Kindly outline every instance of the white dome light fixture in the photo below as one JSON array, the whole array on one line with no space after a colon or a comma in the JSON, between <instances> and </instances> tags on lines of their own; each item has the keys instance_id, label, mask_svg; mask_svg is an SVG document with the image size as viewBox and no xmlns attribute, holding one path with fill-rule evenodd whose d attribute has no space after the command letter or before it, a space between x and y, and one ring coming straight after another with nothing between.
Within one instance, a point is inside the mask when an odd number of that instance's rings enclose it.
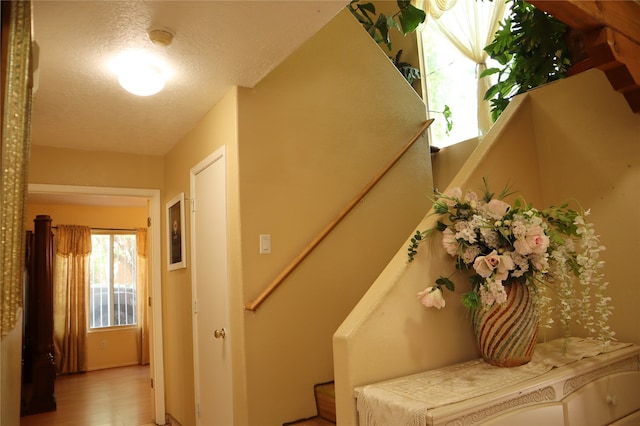
<instances>
[{"instance_id":1,"label":"white dome light fixture","mask_svg":"<svg viewBox=\"0 0 640 426\"><path fill-rule=\"evenodd\" d=\"M152 63L140 60L125 62L121 67L118 76L118 80L120 84L124 89L133 94L139 96L150 96L159 93L164 87L166 82L164 73L160 67Z\"/></svg>"},{"instance_id":2,"label":"white dome light fixture","mask_svg":"<svg viewBox=\"0 0 640 426\"><path fill-rule=\"evenodd\" d=\"M169 73L167 67L159 58L152 56L145 51L129 51L120 55L115 64L118 75L118 80L120 84L124 89L133 94L139 96L150 96L159 93L164 87ZM148 33L150 39L154 44L162 46L167 46L171 43L173 36L170 32L163 30L153 30Z\"/></svg>"}]
</instances>

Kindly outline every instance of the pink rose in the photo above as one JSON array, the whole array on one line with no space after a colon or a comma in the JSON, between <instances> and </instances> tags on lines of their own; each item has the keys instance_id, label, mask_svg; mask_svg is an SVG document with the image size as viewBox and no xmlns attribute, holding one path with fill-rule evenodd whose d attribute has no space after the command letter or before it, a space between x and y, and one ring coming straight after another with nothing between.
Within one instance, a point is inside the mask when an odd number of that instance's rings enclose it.
<instances>
[{"instance_id":1,"label":"pink rose","mask_svg":"<svg viewBox=\"0 0 640 426\"><path fill-rule=\"evenodd\" d=\"M461 188L457 187L448 190L444 192L444 201L449 207L453 207L457 202L456 200L458 200L462 198L462 192Z\"/></svg>"},{"instance_id":2,"label":"pink rose","mask_svg":"<svg viewBox=\"0 0 640 426\"><path fill-rule=\"evenodd\" d=\"M501 281L507 278L509 271L515 268L515 266L513 261L509 254L499 255L495 249L492 252L485 256L478 256L474 262L474 268L476 272L484 278L488 278L495 273L495 280Z\"/></svg>"},{"instance_id":3,"label":"pink rose","mask_svg":"<svg viewBox=\"0 0 640 426\"><path fill-rule=\"evenodd\" d=\"M502 201L497 199L493 199L487 203L486 207L489 214L496 218L500 218L504 217L511 207L508 203Z\"/></svg>"},{"instance_id":4,"label":"pink rose","mask_svg":"<svg viewBox=\"0 0 640 426\"><path fill-rule=\"evenodd\" d=\"M417 294L418 298L420 298L422 304L426 307L434 307L441 310L445 305L445 301L443 297L442 291L439 287L435 286L433 287L429 287L422 291Z\"/></svg>"},{"instance_id":5,"label":"pink rose","mask_svg":"<svg viewBox=\"0 0 640 426\"><path fill-rule=\"evenodd\" d=\"M546 252L549 245L549 237L543 233L545 232L539 225L527 227L526 233L523 238L518 238L514 243L514 247L519 254L524 255L535 253L539 254Z\"/></svg>"},{"instance_id":6,"label":"pink rose","mask_svg":"<svg viewBox=\"0 0 640 426\"><path fill-rule=\"evenodd\" d=\"M498 266L495 271L495 275L494 276L496 281L502 281L507 279L509 272L515 268L515 264L509 253L505 253L504 255L499 256L500 262Z\"/></svg>"},{"instance_id":7,"label":"pink rose","mask_svg":"<svg viewBox=\"0 0 640 426\"><path fill-rule=\"evenodd\" d=\"M450 256L454 256L458 253L459 245L455 237L455 233L448 228L446 228L442 233L443 237L442 244L446 251Z\"/></svg>"}]
</instances>

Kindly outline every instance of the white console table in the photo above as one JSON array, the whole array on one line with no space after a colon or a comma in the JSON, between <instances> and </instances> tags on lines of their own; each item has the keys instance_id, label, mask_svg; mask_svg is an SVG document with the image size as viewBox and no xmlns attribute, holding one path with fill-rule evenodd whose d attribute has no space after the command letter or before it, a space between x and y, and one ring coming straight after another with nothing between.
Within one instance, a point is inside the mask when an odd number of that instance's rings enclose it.
<instances>
[{"instance_id":1,"label":"white console table","mask_svg":"<svg viewBox=\"0 0 640 426\"><path fill-rule=\"evenodd\" d=\"M355 388L360 426L484 425L535 426L640 425L640 346L615 342L607 353L603 353L601 344L587 339L571 338L538 344L532 361L524 366L510 368L494 367L481 360L476 360L391 380Z\"/></svg>"}]
</instances>

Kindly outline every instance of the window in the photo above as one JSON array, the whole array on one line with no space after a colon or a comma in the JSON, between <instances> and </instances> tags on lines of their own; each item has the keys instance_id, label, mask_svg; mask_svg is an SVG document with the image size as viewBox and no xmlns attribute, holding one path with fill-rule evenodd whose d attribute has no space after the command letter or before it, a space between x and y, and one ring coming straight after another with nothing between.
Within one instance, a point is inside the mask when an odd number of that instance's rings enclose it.
<instances>
[{"instance_id":1,"label":"window","mask_svg":"<svg viewBox=\"0 0 640 426\"><path fill-rule=\"evenodd\" d=\"M429 16L420 36L421 48L421 65L424 77L423 86L430 116L436 119L430 129L431 140L434 145L441 148L482 135L489 130L491 123L489 102L483 100L485 92L495 81L495 75L478 79L478 74L485 65L488 69L498 64L486 55L484 47L490 44L507 8L505 2L482 2L474 0L459 0L451 6L443 11L440 17L436 18ZM447 105L452 113L453 129L447 134L445 121L438 112L443 111ZM435 2L428 2L433 6Z\"/></svg>"},{"instance_id":2,"label":"window","mask_svg":"<svg viewBox=\"0 0 640 426\"><path fill-rule=\"evenodd\" d=\"M131 233L97 233L92 233L92 250L90 260L90 328L135 325L137 321L136 260L136 235Z\"/></svg>"},{"instance_id":3,"label":"window","mask_svg":"<svg viewBox=\"0 0 640 426\"><path fill-rule=\"evenodd\" d=\"M423 34L424 64L429 111L429 116L436 119L431 127L431 137L434 145L441 148L478 136L476 67L475 63L463 55L443 36L439 32L432 19L429 19ZM441 111L448 105L452 112L453 126L452 131L447 134L445 122L440 115L433 111Z\"/></svg>"}]
</instances>

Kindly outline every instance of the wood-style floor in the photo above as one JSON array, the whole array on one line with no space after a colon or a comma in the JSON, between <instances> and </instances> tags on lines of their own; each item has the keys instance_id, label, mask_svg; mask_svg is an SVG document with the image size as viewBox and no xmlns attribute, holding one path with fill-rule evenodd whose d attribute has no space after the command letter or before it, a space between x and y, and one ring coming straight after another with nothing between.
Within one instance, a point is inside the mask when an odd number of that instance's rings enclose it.
<instances>
[{"instance_id":1,"label":"wood-style floor","mask_svg":"<svg viewBox=\"0 0 640 426\"><path fill-rule=\"evenodd\" d=\"M57 407L56 411L26 416L21 418L20 426L130 426L153 425L153 418L149 366L132 366L101 370L80 374L58 376L55 383L55 392Z\"/></svg>"}]
</instances>

